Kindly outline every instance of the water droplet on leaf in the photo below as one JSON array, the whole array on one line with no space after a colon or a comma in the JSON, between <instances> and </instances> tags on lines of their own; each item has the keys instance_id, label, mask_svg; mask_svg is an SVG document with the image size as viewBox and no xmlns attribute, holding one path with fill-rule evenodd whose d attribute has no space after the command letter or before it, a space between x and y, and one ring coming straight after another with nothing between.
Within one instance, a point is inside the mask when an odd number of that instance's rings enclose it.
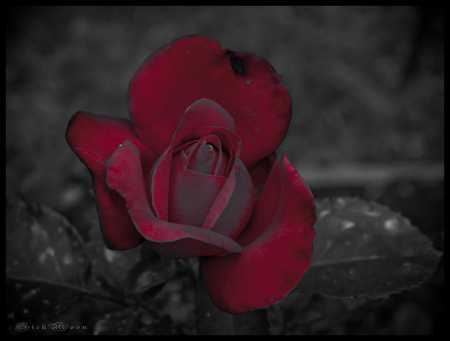
<instances>
[{"instance_id":1,"label":"water droplet on leaf","mask_svg":"<svg viewBox=\"0 0 450 341\"><path fill-rule=\"evenodd\" d=\"M374 209L372 211L369 207L365 206L363 209L363 213L368 216L375 217L377 217L381 215L381 212L380 212Z\"/></svg>"},{"instance_id":2,"label":"water droplet on leaf","mask_svg":"<svg viewBox=\"0 0 450 341\"><path fill-rule=\"evenodd\" d=\"M329 210L324 210L319 213L319 218L323 218L324 217L330 213L332 212Z\"/></svg>"},{"instance_id":3,"label":"water droplet on leaf","mask_svg":"<svg viewBox=\"0 0 450 341\"><path fill-rule=\"evenodd\" d=\"M342 228L343 230L351 228L355 226L355 223L349 220L343 220L342 223Z\"/></svg>"},{"instance_id":4,"label":"water droplet on leaf","mask_svg":"<svg viewBox=\"0 0 450 341\"><path fill-rule=\"evenodd\" d=\"M387 220L384 222L384 228L389 232L392 234L396 234L398 232L399 228L399 223L397 219L396 218L392 218Z\"/></svg>"},{"instance_id":5,"label":"water droplet on leaf","mask_svg":"<svg viewBox=\"0 0 450 341\"><path fill-rule=\"evenodd\" d=\"M336 199L335 204L335 208L340 209L344 208L346 204L346 203L345 199L339 197L339 198Z\"/></svg>"}]
</instances>

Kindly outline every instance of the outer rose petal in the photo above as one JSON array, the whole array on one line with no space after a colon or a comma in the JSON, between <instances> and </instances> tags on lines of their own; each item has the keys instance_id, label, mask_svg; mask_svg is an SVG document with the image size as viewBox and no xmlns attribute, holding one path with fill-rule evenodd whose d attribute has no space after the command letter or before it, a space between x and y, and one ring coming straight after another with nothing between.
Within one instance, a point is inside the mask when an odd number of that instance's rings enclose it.
<instances>
[{"instance_id":1,"label":"outer rose petal","mask_svg":"<svg viewBox=\"0 0 450 341\"><path fill-rule=\"evenodd\" d=\"M66 133L66 139L71 147L81 160L88 168L92 176L96 199L96 204L99 215L100 225L106 246L111 249L126 249L137 246L144 240L134 226L123 200L117 192L109 188L106 183L106 162L117 147L126 140L133 141L140 151L144 173L148 174L157 158L155 154L141 143L135 132L131 121L124 119L110 117L102 115L82 112L77 112L70 121Z\"/></svg>"},{"instance_id":2,"label":"outer rose petal","mask_svg":"<svg viewBox=\"0 0 450 341\"><path fill-rule=\"evenodd\" d=\"M225 257L207 257L201 258L202 269L205 283L213 301L221 310L234 313L265 307L282 299L295 287L309 266L315 233L313 226L316 220L313 198L311 193L287 158L283 154L274 165L265 187L257 202L249 225L239 237L237 241L244 246L242 253L229 255ZM274 201L279 201L274 205Z\"/></svg>"},{"instance_id":3,"label":"outer rose petal","mask_svg":"<svg viewBox=\"0 0 450 341\"><path fill-rule=\"evenodd\" d=\"M184 258L240 252L241 248L238 244L229 238L218 233L191 226L167 222L156 218L151 210L147 200L138 149L131 142L127 141L112 154L107 163L107 182L110 187L118 192L125 201L130 215L138 231L148 240L153 243L153 248L162 256L168 258Z\"/></svg>"},{"instance_id":4,"label":"outer rose petal","mask_svg":"<svg viewBox=\"0 0 450 341\"><path fill-rule=\"evenodd\" d=\"M290 95L284 87L279 85L281 79L270 64L266 61L248 53L235 53L226 49L222 51L219 42L195 35L173 40L148 57L137 71L130 83L128 101L131 118L142 141L153 150L161 154L166 149L182 115L189 105L200 98L207 98L219 103L233 118L236 125L236 132L243 142L241 159L248 168L274 151L281 143L286 133L290 119L291 103Z\"/></svg>"}]
</instances>

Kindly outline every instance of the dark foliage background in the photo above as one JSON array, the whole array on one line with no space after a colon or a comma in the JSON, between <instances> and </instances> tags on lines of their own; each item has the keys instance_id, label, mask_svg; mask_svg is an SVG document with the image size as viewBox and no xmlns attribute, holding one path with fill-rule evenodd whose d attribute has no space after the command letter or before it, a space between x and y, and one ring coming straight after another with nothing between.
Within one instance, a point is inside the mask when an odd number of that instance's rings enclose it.
<instances>
[{"instance_id":1,"label":"dark foliage background","mask_svg":"<svg viewBox=\"0 0 450 341\"><path fill-rule=\"evenodd\" d=\"M86 240L97 222L88 172L65 142L64 132L71 115L80 109L120 117L128 117L126 101L128 83L136 69L149 54L177 37L194 33L218 40L223 48L252 53L268 60L282 77L282 83L292 95L293 114L288 134L280 150L288 149L288 156L310 186L316 197L353 195L387 204L407 217L431 238L438 249L443 250L444 202L444 7L190 7L8 7L6 14L6 190L28 201L47 205L64 214ZM369 333L426 334L439 332L443 325L443 272L421 289L394 296L381 306L364 330ZM360 326L348 326L328 329L330 333L355 333ZM319 332L313 328L308 332Z\"/></svg>"}]
</instances>

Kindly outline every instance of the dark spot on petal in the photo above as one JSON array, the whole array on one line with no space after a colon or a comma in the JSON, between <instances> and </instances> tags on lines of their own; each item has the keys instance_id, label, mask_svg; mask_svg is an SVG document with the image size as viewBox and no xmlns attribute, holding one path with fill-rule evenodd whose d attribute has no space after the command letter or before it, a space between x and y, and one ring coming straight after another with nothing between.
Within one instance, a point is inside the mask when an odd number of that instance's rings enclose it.
<instances>
[{"instance_id":1,"label":"dark spot on petal","mask_svg":"<svg viewBox=\"0 0 450 341\"><path fill-rule=\"evenodd\" d=\"M240 74L243 75L245 71L244 62L242 58L233 54L231 54L231 61L232 67L234 71L235 72Z\"/></svg>"}]
</instances>

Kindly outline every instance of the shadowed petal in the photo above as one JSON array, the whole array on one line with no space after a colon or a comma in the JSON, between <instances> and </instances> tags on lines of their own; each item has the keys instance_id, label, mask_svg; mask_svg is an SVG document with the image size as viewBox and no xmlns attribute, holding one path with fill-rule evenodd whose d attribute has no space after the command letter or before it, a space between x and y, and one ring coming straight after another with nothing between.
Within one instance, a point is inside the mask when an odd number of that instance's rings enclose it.
<instances>
[{"instance_id":1,"label":"shadowed petal","mask_svg":"<svg viewBox=\"0 0 450 341\"><path fill-rule=\"evenodd\" d=\"M235 239L247 225L252 213L254 193L253 192L253 185L249 174L242 162L238 160L230 175L220 193L217 197L213 205L203 226L205 228L225 235L233 239Z\"/></svg>"},{"instance_id":2,"label":"shadowed petal","mask_svg":"<svg viewBox=\"0 0 450 341\"><path fill-rule=\"evenodd\" d=\"M229 238L214 232L191 226L167 222L156 218L151 210L146 196L138 149L131 142L127 141L112 154L107 163L107 184L122 196L126 203L130 215L137 229L143 237L154 243L154 249L161 255L168 258L185 258L209 255L226 254L230 252L240 252L241 248L238 244Z\"/></svg>"},{"instance_id":3,"label":"shadowed petal","mask_svg":"<svg viewBox=\"0 0 450 341\"><path fill-rule=\"evenodd\" d=\"M267 180L273 165L275 163L276 159L275 153L273 153L263 159L249 170L255 189L258 190Z\"/></svg>"},{"instance_id":4,"label":"shadowed petal","mask_svg":"<svg viewBox=\"0 0 450 341\"><path fill-rule=\"evenodd\" d=\"M226 257L207 257L201 258L202 269L205 282L212 299L219 308L230 313L235 313L265 307L282 299L295 287L309 266L315 233L313 226L316 220L314 203L312 194L285 155L282 155L274 165L265 187L255 205L252 219L247 227L237 240L239 244L243 246L243 251L239 254L232 254Z\"/></svg>"},{"instance_id":5,"label":"shadowed petal","mask_svg":"<svg viewBox=\"0 0 450 341\"><path fill-rule=\"evenodd\" d=\"M213 203L227 179L225 177L203 174L187 169L187 160L182 151L175 155L172 161L171 178L169 192L169 221L176 223L194 226L201 227Z\"/></svg>"},{"instance_id":6,"label":"shadowed petal","mask_svg":"<svg viewBox=\"0 0 450 341\"><path fill-rule=\"evenodd\" d=\"M139 148L144 173L148 174L158 156L141 143L135 132L131 121L124 119L110 117L102 115L84 112L77 112L70 121L66 133L66 139L73 150L90 171L93 181L96 199L96 204L99 215L100 224L107 247L111 249L127 249L138 245L144 240L136 230L129 216L124 202L118 193L107 186L106 179L106 162L117 147L126 140L132 141Z\"/></svg>"},{"instance_id":7,"label":"shadowed petal","mask_svg":"<svg viewBox=\"0 0 450 341\"><path fill-rule=\"evenodd\" d=\"M150 192L152 200L152 204L158 218L165 221L168 220L169 186L172 163L173 152L180 146L208 135L213 135L224 136L220 139L228 143L224 146L236 159L239 155L239 138L233 133L234 123L230 115L222 108L212 101L205 99L201 99L189 106L180 121L177 129L173 135L171 143L168 147L156 162L151 174L150 187ZM231 164L228 168L231 169Z\"/></svg>"}]
</instances>

